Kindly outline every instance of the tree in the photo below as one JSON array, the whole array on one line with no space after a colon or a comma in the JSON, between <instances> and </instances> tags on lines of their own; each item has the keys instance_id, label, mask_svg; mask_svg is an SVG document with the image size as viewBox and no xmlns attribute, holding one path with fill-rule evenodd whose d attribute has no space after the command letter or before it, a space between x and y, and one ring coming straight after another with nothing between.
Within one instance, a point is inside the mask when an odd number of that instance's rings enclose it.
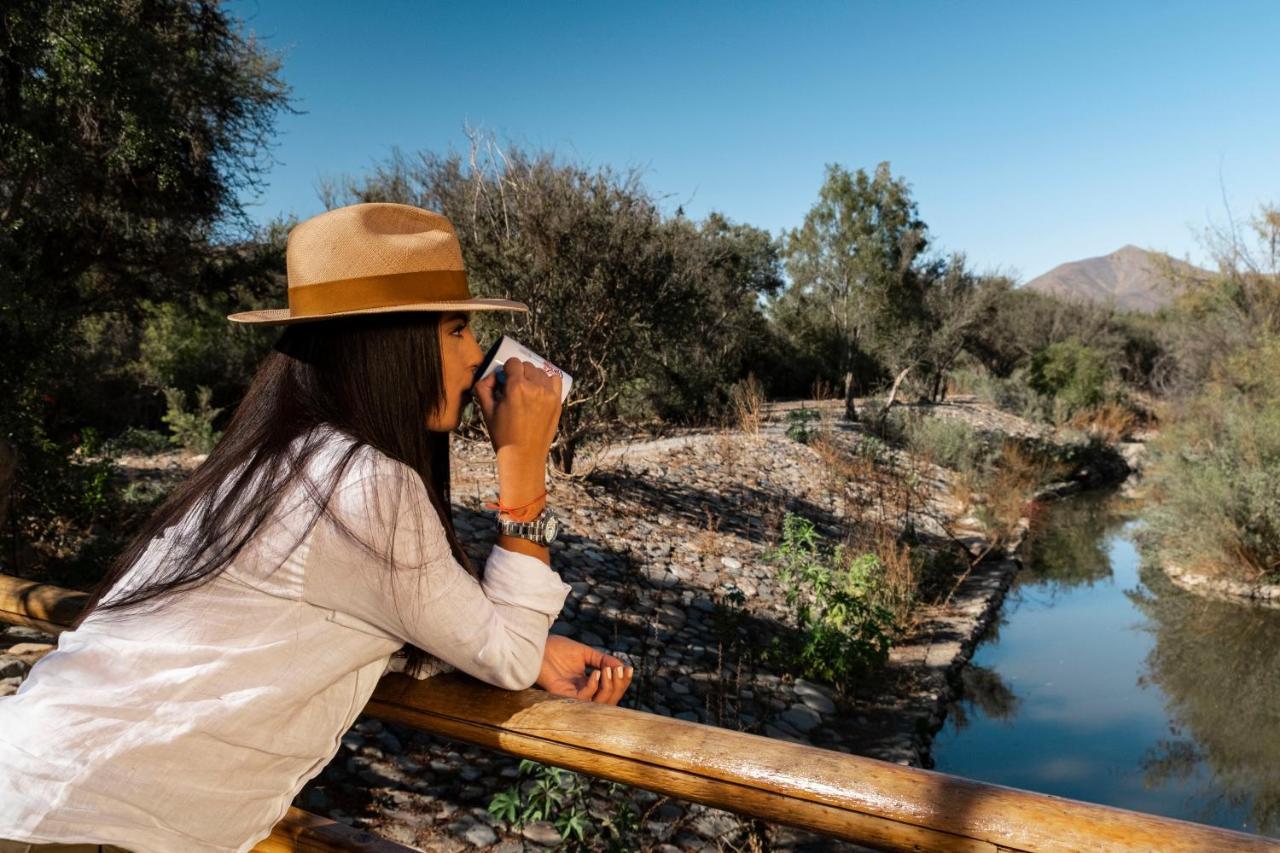
<instances>
[{"instance_id":1,"label":"tree","mask_svg":"<svg viewBox=\"0 0 1280 853\"><path fill-rule=\"evenodd\" d=\"M593 170L558 161L553 153L499 148L492 138L473 133L468 157L423 152L411 158L397 152L366 177L324 187L325 203L383 201L406 203L443 213L457 229L472 292L521 300L533 307L516 336L575 377L551 454L558 469L570 473L579 447L617 415L619 399L629 388L648 379L667 353L679 348L709 308L695 276L685 275L687 248L664 224L659 211L634 169L621 174L608 167ZM503 318L476 317L481 330Z\"/></svg>"},{"instance_id":2,"label":"tree","mask_svg":"<svg viewBox=\"0 0 1280 853\"><path fill-rule=\"evenodd\" d=\"M279 60L245 35L218 4L188 0L14 0L0 12L0 310L0 398L0 439L10 442L23 469L19 485L44 478L56 481L69 449L68 436L49 433L50 411L67 385L84 379L66 374L76 349L76 327L82 317L97 312L118 312L132 320L142 299L180 300L208 285L205 262L221 241L246 225L241 199L260 187L268 156L266 146L278 112L288 108L288 89L278 76ZM56 500L41 511L56 512Z\"/></svg>"},{"instance_id":3,"label":"tree","mask_svg":"<svg viewBox=\"0 0 1280 853\"><path fill-rule=\"evenodd\" d=\"M844 388L846 418L854 419L855 374L862 357L875 345L874 337L885 341L892 329L914 321L920 306L917 263L927 245L927 225L920 219L905 180L892 178L888 162L879 164L871 176L861 169L852 175L836 163L828 165L826 179L801 228L790 231L785 238L786 269L792 283L771 308L775 320L808 325L807 330L830 345Z\"/></svg>"}]
</instances>

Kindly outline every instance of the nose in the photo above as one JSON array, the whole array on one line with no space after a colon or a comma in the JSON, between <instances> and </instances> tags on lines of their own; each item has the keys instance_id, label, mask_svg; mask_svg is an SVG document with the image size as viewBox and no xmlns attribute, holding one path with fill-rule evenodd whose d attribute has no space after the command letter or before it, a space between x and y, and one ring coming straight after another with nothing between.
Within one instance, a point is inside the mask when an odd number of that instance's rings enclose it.
<instances>
[{"instance_id":1,"label":"nose","mask_svg":"<svg viewBox=\"0 0 1280 853\"><path fill-rule=\"evenodd\" d=\"M472 352L469 355L467 362L473 381L479 378L477 373L483 362L485 352L479 345L473 336L469 336L471 343Z\"/></svg>"}]
</instances>

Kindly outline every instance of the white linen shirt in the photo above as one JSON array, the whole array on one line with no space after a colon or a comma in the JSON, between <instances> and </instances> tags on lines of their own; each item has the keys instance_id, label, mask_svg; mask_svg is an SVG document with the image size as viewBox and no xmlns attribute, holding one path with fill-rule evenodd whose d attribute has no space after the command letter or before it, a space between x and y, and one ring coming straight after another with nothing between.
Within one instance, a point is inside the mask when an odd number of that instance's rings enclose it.
<instances>
[{"instance_id":1,"label":"white linen shirt","mask_svg":"<svg viewBox=\"0 0 1280 853\"><path fill-rule=\"evenodd\" d=\"M368 543L394 548L395 570L339 535L333 523L321 518L297 548L289 549L317 509L313 502L286 499L246 548L210 583L163 600L161 608L127 620L92 612L77 630L61 633L56 649L36 663L16 694L0 699L0 838L34 842L111 843L139 853L247 851L268 835L302 787L326 766L402 644L412 643L434 655L425 676L454 667L501 688L524 689L536 680L548 632L570 589L544 562L494 546L479 583L456 562L420 479L409 467L365 446L352 460L329 505ZM183 544L192 515L157 538L107 597L143 579ZM321 475L353 439L323 426L324 444L308 469ZM376 500L377 511L365 512L365 499Z\"/></svg>"}]
</instances>

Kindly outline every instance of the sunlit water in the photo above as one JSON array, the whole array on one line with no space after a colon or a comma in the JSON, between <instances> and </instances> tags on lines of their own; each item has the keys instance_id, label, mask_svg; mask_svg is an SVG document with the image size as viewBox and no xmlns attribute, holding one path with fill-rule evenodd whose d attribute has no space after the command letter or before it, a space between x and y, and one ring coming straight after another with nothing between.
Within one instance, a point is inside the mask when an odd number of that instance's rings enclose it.
<instances>
[{"instance_id":1,"label":"sunlit water","mask_svg":"<svg viewBox=\"0 0 1280 853\"><path fill-rule=\"evenodd\" d=\"M1280 611L1265 611L1202 599L1178 589L1140 560L1133 538L1141 522L1117 516L1106 497L1079 497L1054 509L1028 552L1027 566L1012 585L1000 617L981 642L964 677L966 698L953 707L933 746L936 770L1000 784L1280 837Z\"/></svg>"}]
</instances>

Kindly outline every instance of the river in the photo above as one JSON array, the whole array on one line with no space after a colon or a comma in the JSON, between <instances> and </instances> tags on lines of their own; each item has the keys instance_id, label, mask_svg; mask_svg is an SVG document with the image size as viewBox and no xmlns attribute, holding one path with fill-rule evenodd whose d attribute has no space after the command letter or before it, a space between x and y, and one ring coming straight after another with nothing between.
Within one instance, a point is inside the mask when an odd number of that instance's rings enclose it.
<instances>
[{"instance_id":1,"label":"river","mask_svg":"<svg viewBox=\"0 0 1280 853\"><path fill-rule=\"evenodd\" d=\"M1204 599L1173 586L1162 573L1142 561L1135 541L1142 520L1117 497L1094 494L1074 497L1051 508L1025 551L1026 565L1013 582L998 619L992 623L963 674L964 693L933 742L935 769L985 781L1280 838L1280 610L1265 610Z\"/></svg>"}]
</instances>

